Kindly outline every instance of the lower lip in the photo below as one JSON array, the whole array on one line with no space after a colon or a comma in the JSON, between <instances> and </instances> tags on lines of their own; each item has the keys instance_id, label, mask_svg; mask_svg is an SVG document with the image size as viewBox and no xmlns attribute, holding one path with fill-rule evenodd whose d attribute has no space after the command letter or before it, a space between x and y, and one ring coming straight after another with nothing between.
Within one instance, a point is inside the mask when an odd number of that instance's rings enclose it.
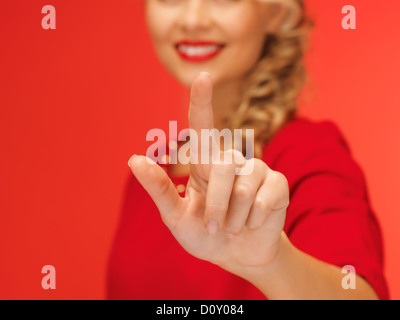
<instances>
[{"instance_id":1,"label":"lower lip","mask_svg":"<svg viewBox=\"0 0 400 320\"><path fill-rule=\"evenodd\" d=\"M212 52L206 54L200 55L194 55L196 56L189 55L182 51L178 50L178 49L176 46L175 48L178 54L182 59L192 62L201 62L209 60L213 58L219 54L222 50L225 47L220 47L220 48Z\"/></svg>"}]
</instances>

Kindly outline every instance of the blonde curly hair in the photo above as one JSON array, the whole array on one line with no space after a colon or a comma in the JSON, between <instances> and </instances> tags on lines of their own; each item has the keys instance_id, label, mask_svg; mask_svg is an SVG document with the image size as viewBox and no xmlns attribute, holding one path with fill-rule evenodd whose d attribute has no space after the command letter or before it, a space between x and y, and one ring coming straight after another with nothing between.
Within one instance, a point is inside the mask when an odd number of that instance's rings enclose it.
<instances>
[{"instance_id":1,"label":"blonde curly hair","mask_svg":"<svg viewBox=\"0 0 400 320\"><path fill-rule=\"evenodd\" d=\"M304 53L308 43L308 35L313 23L306 15L303 0L260 0L258 1L278 2L288 4L291 13L285 20L278 33L267 35L260 58L247 76L243 89L241 102L237 110L225 119L227 129L243 129L243 146L245 146L245 129L254 129L255 148L254 156L261 159L263 147L285 123L293 117L297 110L297 97L306 79L306 74L303 59Z\"/></svg>"}]
</instances>

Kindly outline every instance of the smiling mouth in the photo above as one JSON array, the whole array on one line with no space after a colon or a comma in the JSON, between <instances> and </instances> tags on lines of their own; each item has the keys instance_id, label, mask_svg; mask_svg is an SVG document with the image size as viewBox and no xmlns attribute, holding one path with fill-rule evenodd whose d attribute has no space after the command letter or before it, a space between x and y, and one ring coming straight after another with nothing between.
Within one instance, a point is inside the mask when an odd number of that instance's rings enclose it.
<instances>
[{"instance_id":1,"label":"smiling mouth","mask_svg":"<svg viewBox=\"0 0 400 320\"><path fill-rule=\"evenodd\" d=\"M213 58L220 53L225 46L224 44L220 44L213 42L202 41L200 42L194 42L185 41L176 43L175 48L180 57L185 60L193 62L200 62L212 59Z\"/></svg>"}]
</instances>

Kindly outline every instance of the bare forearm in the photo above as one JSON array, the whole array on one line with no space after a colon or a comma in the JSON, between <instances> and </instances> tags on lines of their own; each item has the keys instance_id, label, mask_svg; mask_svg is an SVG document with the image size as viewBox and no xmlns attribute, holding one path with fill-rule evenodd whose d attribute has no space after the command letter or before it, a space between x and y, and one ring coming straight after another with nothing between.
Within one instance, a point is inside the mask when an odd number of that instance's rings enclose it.
<instances>
[{"instance_id":1,"label":"bare forearm","mask_svg":"<svg viewBox=\"0 0 400 320\"><path fill-rule=\"evenodd\" d=\"M252 283L263 292L268 299L377 299L377 295L370 285L360 276L356 276L356 289L344 289L342 286L342 280L344 276L341 272L341 268L318 260L303 252L294 247L284 233L282 233L281 247L277 256L273 263L264 267L233 267L234 272Z\"/></svg>"}]
</instances>

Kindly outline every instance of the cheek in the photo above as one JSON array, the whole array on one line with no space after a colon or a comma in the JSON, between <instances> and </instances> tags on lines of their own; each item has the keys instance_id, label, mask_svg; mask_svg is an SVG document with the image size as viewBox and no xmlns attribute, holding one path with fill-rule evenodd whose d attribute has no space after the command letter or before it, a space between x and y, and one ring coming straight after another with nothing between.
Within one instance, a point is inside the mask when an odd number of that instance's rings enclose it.
<instances>
[{"instance_id":1,"label":"cheek","mask_svg":"<svg viewBox=\"0 0 400 320\"><path fill-rule=\"evenodd\" d=\"M247 14L242 14L236 17L231 17L229 21L225 21L225 33L228 39L230 45L229 52L229 59L237 65L237 72L247 72L257 61L261 53L265 38L265 34L262 26L261 19L254 19L258 15L252 11Z\"/></svg>"},{"instance_id":2,"label":"cheek","mask_svg":"<svg viewBox=\"0 0 400 320\"><path fill-rule=\"evenodd\" d=\"M146 13L146 21L147 25L155 51L160 60L166 65L170 64L170 60L173 59L174 51L171 40L171 35L173 28L174 18L170 14L166 14L163 10L157 10L157 8L153 8L149 7Z\"/></svg>"},{"instance_id":3,"label":"cheek","mask_svg":"<svg viewBox=\"0 0 400 320\"><path fill-rule=\"evenodd\" d=\"M161 22L159 21L164 19L160 19L160 14L162 14L162 12L161 12L155 8L153 9L150 5L146 12L146 19L147 27L150 33L152 39L155 44L159 44L160 43L165 39L167 34L166 32L166 28L163 28L164 23L159 23Z\"/></svg>"},{"instance_id":4,"label":"cheek","mask_svg":"<svg viewBox=\"0 0 400 320\"><path fill-rule=\"evenodd\" d=\"M157 49L161 49L170 41L171 33L175 19L174 12L169 10L162 9L154 0L148 2L146 9L146 23L153 42Z\"/></svg>"},{"instance_id":5,"label":"cheek","mask_svg":"<svg viewBox=\"0 0 400 320\"><path fill-rule=\"evenodd\" d=\"M264 41L264 37L259 37L249 36L243 39L238 39L231 47L227 56L228 65L235 66L232 70L235 76L243 76L249 72L252 69L259 59L262 49Z\"/></svg>"}]
</instances>

